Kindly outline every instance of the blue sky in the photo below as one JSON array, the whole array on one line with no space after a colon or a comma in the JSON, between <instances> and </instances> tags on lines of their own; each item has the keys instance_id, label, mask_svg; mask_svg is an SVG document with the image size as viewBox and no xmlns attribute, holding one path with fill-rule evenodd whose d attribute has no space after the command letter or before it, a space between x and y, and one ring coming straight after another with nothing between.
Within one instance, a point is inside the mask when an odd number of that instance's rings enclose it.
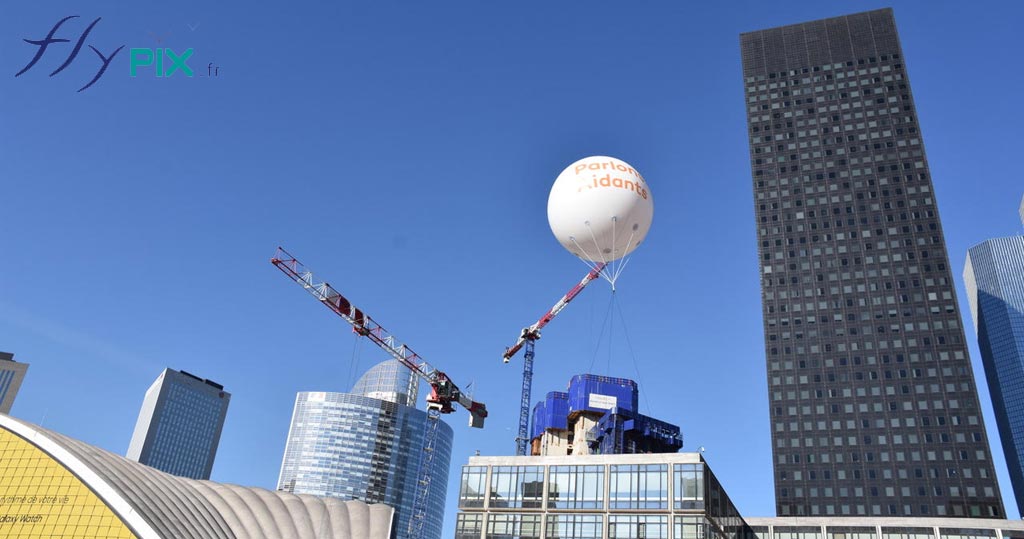
<instances>
[{"instance_id":1,"label":"blue sky","mask_svg":"<svg viewBox=\"0 0 1024 539\"><path fill-rule=\"evenodd\" d=\"M587 269L556 243L545 221L548 189L562 168L585 155L612 155L630 162L647 177L657 205L652 230L619 281L612 329L601 330L611 293L607 283L597 282L549 326L538 346L533 396L564 388L572 374L587 371L640 379L642 412L682 426L688 451L704 445L709 462L744 515L770 515L774 510L754 221L738 47L739 32L883 7L894 7L919 114L958 290L966 248L986 238L1020 232L1016 211L1024 186L1019 168L1022 78L1016 37L1024 3L994 2L978 7L959 2L609 2L254 3L22 2L8 7L0 21L0 189L4 262L0 269L0 347L32 365L13 414L123 455L145 390L166 365L220 381L234 394L212 479L274 489L296 391L347 391L353 375L386 357L287 280L267 260L281 244L462 386L474 381L475 396L491 409L486 430L469 430L464 411L446 418L456 430L444 536L452 535L460 465L477 450L486 455L511 454L519 401L521 363L501 364L502 351ZM128 48L157 46L195 50L188 62L199 76L219 66L218 77L129 75ZM1007 510L1017 517L975 345L972 354ZM39 39L67 15L76 15L57 33L72 43L54 44L35 67L14 79L37 51L21 39ZM105 53L126 45L97 84L78 94L100 64L88 44ZM80 33L99 16L77 60L53 78Z\"/></svg>"}]
</instances>

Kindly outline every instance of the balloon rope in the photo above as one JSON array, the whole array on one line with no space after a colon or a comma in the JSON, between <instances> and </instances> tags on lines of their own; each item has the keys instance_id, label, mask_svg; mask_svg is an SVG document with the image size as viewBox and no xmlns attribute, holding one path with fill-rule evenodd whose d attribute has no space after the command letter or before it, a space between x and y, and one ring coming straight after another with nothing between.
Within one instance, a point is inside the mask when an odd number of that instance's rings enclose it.
<instances>
[{"instance_id":1,"label":"balloon rope","mask_svg":"<svg viewBox=\"0 0 1024 539\"><path fill-rule=\"evenodd\" d=\"M597 240L592 228L588 221L585 223L591 236L595 246L598 250L598 253L603 263L607 264L603 251L600 248L599 242Z\"/></svg>"},{"instance_id":2,"label":"balloon rope","mask_svg":"<svg viewBox=\"0 0 1024 539\"><path fill-rule=\"evenodd\" d=\"M592 258L588 252L577 242L573 236L569 236L573 243L587 258L581 256L577 257L586 265L593 270L597 270L597 264L588 258ZM603 270L600 274L604 275Z\"/></svg>"},{"instance_id":3,"label":"balloon rope","mask_svg":"<svg viewBox=\"0 0 1024 539\"><path fill-rule=\"evenodd\" d=\"M622 258L620 264L616 270L614 274L613 279L617 280L619 276L626 266L631 258L631 254ZM629 253L629 247L632 242L635 235L635 231L632 231L629 239L624 250Z\"/></svg>"},{"instance_id":4,"label":"balloon rope","mask_svg":"<svg viewBox=\"0 0 1024 539\"><path fill-rule=\"evenodd\" d=\"M599 242L597 241L589 222L586 222L586 225L594 242L595 247L597 248L603 264L607 264L606 260L603 253L600 249ZM612 285L613 291L615 285L614 281L604 272L601 272L601 276L607 280Z\"/></svg>"},{"instance_id":5,"label":"balloon rope","mask_svg":"<svg viewBox=\"0 0 1024 539\"><path fill-rule=\"evenodd\" d=\"M606 376L612 376L611 366L613 351L614 315L614 310L616 295L613 283L610 304L609 306L613 311L609 321L608 357L606 370L605 373Z\"/></svg>"},{"instance_id":6,"label":"balloon rope","mask_svg":"<svg viewBox=\"0 0 1024 539\"><path fill-rule=\"evenodd\" d=\"M615 266L617 251L616 234L618 221L616 215L611 218L612 222L612 252L611 254L612 258L611 267L612 277L611 279L613 294L615 290L615 283L618 274L615 270Z\"/></svg>"},{"instance_id":7,"label":"balloon rope","mask_svg":"<svg viewBox=\"0 0 1024 539\"><path fill-rule=\"evenodd\" d=\"M618 308L620 318L623 326L623 332L632 360L637 377L637 381L640 386L643 386L642 378L638 364L635 351L633 348L629 334L628 327L622 309L621 300L614 305ZM648 413L653 415L653 411L646 396L646 392L640 391L644 395L644 399Z\"/></svg>"}]
</instances>

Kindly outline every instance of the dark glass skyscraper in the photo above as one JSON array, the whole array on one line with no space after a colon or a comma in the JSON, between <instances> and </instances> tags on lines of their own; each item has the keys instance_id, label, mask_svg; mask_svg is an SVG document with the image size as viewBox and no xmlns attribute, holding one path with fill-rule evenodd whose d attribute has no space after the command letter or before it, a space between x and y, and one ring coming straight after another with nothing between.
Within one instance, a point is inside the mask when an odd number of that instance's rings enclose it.
<instances>
[{"instance_id":1,"label":"dark glass skyscraper","mask_svg":"<svg viewBox=\"0 0 1024 539\"><path fill-rule=\"evenodd\" d=\"M988 240L969 249L964 271L964 278L992 402L1018 508L1024 515L1024 234Z\"/></svg>"},{"instance_id":2,"label":"dark glass skyscraper","mask_svg":"<svg viewBox=\"0 0 1024 539\"><path fill-rule=\"evenodd\" d=\"M892 10L885 9L742 34L741 45L756 215L777 508L778 515L867 515L1004 517L960 317L930 174Z\"/></svg>"}]
</instances>

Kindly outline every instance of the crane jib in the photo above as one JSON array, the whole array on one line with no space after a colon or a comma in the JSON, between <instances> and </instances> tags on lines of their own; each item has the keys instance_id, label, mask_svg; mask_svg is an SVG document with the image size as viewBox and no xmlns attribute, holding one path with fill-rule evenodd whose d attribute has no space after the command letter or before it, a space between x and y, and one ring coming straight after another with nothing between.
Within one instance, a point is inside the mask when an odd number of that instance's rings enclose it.
<instances>
[{"instance_id":1,"label":"crane jib","mask_svg":"<svg viewBox=\"0 0 1024 539\"><path fill-rule=\"evenodd\" d=\"M351 325L354 332L369 339L418 376L426 380L433 390L432 398L427 400L437 405L441 413L449 413L453 411L452 403L458 402L470 412L470 426L481 429L488 414L484 404L473 401L465 396L447 375L427 363L406 345L401 343L383 327L360 309L352 305L349 301L326 282L317 282L312 272L284 250L279 247L277 255L270 259L271 263L318 300Z\"/></svg>"}]
</instances>

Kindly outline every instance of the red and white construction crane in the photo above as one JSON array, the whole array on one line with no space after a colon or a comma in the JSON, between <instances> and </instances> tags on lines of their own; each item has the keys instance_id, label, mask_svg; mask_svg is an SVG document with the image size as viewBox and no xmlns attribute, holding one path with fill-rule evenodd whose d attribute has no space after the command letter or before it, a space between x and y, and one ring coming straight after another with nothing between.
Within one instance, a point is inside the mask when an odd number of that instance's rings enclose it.
<instances>
[{"instance_id":1,"label":"red and white construction crane","mask_svg":"<svg viewBox=\"0 0 1024 539\"><path fill-rule=\"evenodd\" d=\"M526 448L529 441L529 415L531 400L534 351L534 344L541 336L540 330L546 326L561 311L592 281L598 278L607 264L598 262L591 271L534 324L526 328L522 329L519 337L513 346L507 348L503 355L503 362L507 363L519 350L525 346L524 357L524 365L519 422L516 440L516 455L526 455Z\"/></svg>"},{"instance_id":2,"label":"red and white construction crane","mask_svg":"<svg viewBox=\"0 0 1024 539\"><path fill-rule=\"evenodd\" d=\"M316 282L312 272L291 255L279 247L271 263L352 326L354 332L369 339L430 385L432 393L426 398L428 415L416 495L413 506L413 513L410 523L409 538L416 539L421 536L427 509L426 505L429 492L439 415L454 412L453 404L457 403L470 412L470 427L483 428L487 412L485 404L474 401L463 393L446 374L433 367L407 346L398 340L362 310L353 306L349 301L326 282Z\"/></svg>"}]
</instances>

